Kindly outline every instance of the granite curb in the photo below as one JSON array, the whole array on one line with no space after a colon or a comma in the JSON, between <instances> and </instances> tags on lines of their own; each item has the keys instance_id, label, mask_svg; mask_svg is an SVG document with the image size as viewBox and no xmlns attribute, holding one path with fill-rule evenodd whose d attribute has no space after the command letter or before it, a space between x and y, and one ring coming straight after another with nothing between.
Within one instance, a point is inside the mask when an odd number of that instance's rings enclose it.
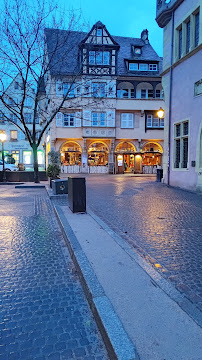
<instances>
[{"instance_id":1,"label":"granite curb","mask_svg":"<svg viewBox=\"0 0 202 360\"><path fill-rule=\"evenodd\" d=\"M60 206L54 204L54 209L71 256L80 277L83 288L88 301L106 346L110 359L115 360L139 360L139 358L132 342L129 338L120 320L114 310L112 305L99 282L94 271L80 245Z\"/></svg>"}]
</instances>

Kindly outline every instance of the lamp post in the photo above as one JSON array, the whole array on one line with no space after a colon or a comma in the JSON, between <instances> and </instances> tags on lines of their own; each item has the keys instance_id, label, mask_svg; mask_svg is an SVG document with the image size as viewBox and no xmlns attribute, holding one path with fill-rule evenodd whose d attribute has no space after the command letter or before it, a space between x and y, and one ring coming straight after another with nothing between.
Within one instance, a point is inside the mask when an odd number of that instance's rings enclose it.
<instances>
[{"instance_id":1,"label":"lamp post","mask_svg":"<svg viewBox=\"0 0 202 360\"><path fill-rule=\"evenodd\" d=\"M165 113L162 107L161 106L157 112L158 118L162 119L163 118L164 118Z\"/></svg>"},{"instance_id":2,"label":"lamp post","mask_svg":"<svg viewBox=\"0 0 202 360\"><path fill-rule=\"evenodd\" d=\"M6 182L6 177L5 168L4 153L4 142L6 139L6 134L2 132L0 134L0 139L2 143L2 153L3 169L3 182Z\"/></svg>"}]
</instances>

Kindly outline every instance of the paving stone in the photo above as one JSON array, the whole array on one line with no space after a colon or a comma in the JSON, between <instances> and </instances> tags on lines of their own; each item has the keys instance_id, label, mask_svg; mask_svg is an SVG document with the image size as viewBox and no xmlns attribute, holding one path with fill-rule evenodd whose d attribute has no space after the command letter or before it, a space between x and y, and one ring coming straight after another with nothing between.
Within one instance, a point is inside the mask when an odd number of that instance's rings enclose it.
<instances>
[{"instance_id":1,"label":"paving stone","mask_svg":"<svg viewBox=\"0 0 202 360\"><path fill-rule=\"evenodd\" d=\"M103 220L128 243L166 278L172 281L173 286L180 286L180 290L189 299L202 310L198 297L202 300L202 196L197 194L179 189L166 186L160 183L155 182L152 178L140 177L126 177L117 175L115 176L104 176L100 177L92 176L87 177L87 204L93 212ZM159 263L162 267L157 269L154 263ZM193 295L197 296L195 301ZM190 294L187 289L191 290Z\"/></svg>"},{"instance_id":2,"label":"paving stone","mask_svg":"<svg viewBox=\"0 0 202 360\"><path fill-rule=\"evenodd\" d=\"M94 350L89 354L87 347L94 335L94 344L97 349L96 356L102 356L107 360L108 358L102 339L98 330L87 302L71 259L68 253L50 201L44 189L33 190L23 189L14 190L10 187L0 187L0 208L5 210L0 213L0 229L4 229L0 234L0 266L1 270L0 275L0 331L1 344L0 349L0 360L47 360L76 359L74 351L95 356ZM92 324L91 328L84 328L89 317ZM37 204L37 213L33 203ZM85 329L85 333L80 331Z\"/></svg>"}]
</instances>

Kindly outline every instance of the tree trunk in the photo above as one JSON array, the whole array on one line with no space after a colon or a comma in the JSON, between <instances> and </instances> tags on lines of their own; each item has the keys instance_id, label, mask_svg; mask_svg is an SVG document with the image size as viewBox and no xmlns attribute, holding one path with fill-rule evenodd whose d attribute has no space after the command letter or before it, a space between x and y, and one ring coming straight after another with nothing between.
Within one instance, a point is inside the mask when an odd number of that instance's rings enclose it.
<instances>
[{"instance_id":1,"label":"tree trunk","mask_svg":"<svg viewBox=\"0 0 202 360\"><path fill-rule=\"evenodd\" d=\"M39 183L40 182L39 179L38 164L37 152L37 148L38 148L36 144L32 144L33 153L34 165L34 181L35 183Z\"/></svg>"}]
</instances>

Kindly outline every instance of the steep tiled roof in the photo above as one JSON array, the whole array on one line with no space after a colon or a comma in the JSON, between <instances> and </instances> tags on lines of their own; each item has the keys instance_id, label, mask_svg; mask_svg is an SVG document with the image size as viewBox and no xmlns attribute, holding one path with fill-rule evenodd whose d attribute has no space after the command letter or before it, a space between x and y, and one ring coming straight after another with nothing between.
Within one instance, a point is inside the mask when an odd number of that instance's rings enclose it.
<instances>
[{"instance_id":1,"label":"steep tiled roof","mask_svg":"<svg viewBox=\"0 0 202 360\"><path fill-rule=\"evenodd\" d=\"M162 58L160 58L149 43L144 43L143 39L117 36L112 36L115 41L120 45L120 49L118 51L117 74L120 76L159 76L162 68ZM51 63L51 75L69 75L78 74L79 70L79 46L83 39L86 37L87 33L83 32L50 29L46 29L45 33L48 51L49 59L52 58ZM125 60L155 61L159 62L159 72L142 72L138 71L134 72L128 71L125 64ZM141 55L135 55L132 50L132 46L141 47ZM55 50L57 42L59 45L56 52Z\"/></svg>"}]
</instances>

